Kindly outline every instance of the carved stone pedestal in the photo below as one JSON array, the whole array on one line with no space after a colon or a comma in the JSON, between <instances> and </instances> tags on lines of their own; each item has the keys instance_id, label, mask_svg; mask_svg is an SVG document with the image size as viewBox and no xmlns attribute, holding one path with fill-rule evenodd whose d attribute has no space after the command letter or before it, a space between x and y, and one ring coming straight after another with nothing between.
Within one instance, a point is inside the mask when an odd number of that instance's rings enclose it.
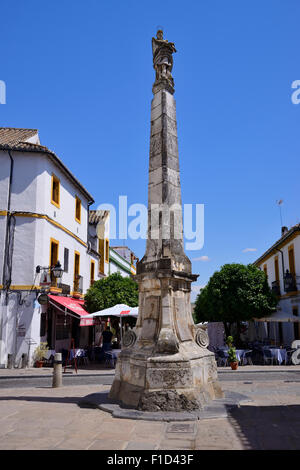
<instances>
[{"instance_id":1,"label":"carved stone pedestal","mask_svg":"<svg viewBox=\"0 0 300 470\"><path fill-rule=\"evenodd\" d=\"M206 331L201 327L194 326L190 306L190 277L173 274L170 278L164 273L156 273L151 276L143 274L139 275L140 296L139 315L135 331L129 331L124 338L124 347L118 358L114 382L109 397L120 401L124 404L145 411L170 411L195 410L201 408L211 400L223 397L217 376L217 369L214 354L207 349L208 343L208 337Z\"/></svg>"}]
</instances>

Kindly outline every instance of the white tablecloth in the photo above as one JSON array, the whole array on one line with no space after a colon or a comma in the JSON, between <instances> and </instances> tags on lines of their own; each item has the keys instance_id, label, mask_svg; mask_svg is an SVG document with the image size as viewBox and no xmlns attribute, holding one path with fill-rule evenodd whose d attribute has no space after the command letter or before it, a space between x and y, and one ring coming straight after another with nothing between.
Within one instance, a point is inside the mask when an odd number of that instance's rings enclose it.
<instances>
[{"instance_id":1,"label":"white tablecloth","mask_svg":"<svg viewBox=\"0 0 300 470\"><path fill-rule=\"evenodd\" d=\"M70 355L69 357L71 361L75 356L76 358L81 357L86 355L86 354L84 349L75 349L75 353L74 355L74 350L72 350L74 349L70 350Z\"/></svg>"},{"instance_id":2,"label":"white tablecloth","mask_svg":"<svg viewBox=\"0 0 300 470\"><path fill-rule=\"evenodd\" d=\"M246 362L245 353L247 352L251 352L251 350L247 350L241 349L242 350L236 349L236 356L238 360L238 362L244 363ZM225 353L225 357L228 357L228 348L224 347L218 348L221 350Z\"/></svg>"},{"instance_id":3,"label":"white tablecloth","mask_svg":"<svg viewBox=\"0 0 300 470\"><path fill-rule=\"evenodd\" d=\"M267 349L271 352L273 358L280 364L286 361L287 355L286 349L280 348L264 348Z\"/></svg>"},{"instance_id":4,"label":"white tablecloth","mask_svg":"<svg viewBox=\"0 0 300 470\"><path fill-rule=\"evenodd\" d=\"M242 349L243 350L236 350L236 355L238 359L238 361L244 364L246 363L246 359L245 355L247 352L251 352L251 350L247 350L246 348L246 350Z\"/></svg>"},{"instance_id":5,"label":"white tablecloth","mask_svg":"<svg viewBox=\"0 0 300 470\"><path fill-rule=\"evenodd\" d=\"M45 354L45 359L48 360L49 360L52 355L54 358L56 351L54 350L48 350Z\"/></svg>"},{"instance_id":6,"label":"white tablecloth","mask_svg":"<svg viewBox=\"0 0 300 470\"><path fill-rule=\"evenodd\" d=\"M121 350L122 349L113 349L108 352L112 355L113 360L114 359L117 359L119 354L120 354Z\"/></svg>"}]
</instances>

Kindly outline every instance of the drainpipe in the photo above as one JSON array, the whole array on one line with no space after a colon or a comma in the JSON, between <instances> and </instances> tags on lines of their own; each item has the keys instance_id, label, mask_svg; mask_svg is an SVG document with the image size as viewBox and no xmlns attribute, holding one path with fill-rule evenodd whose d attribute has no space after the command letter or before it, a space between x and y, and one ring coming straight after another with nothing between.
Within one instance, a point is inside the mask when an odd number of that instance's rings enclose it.
<instances>
[{"instance_id":1,"label":"drainpipe","mask_svg":"<svg viewBox=\"0 0 300 470\"><path fill-rule=\"evenodd\" d=\"M282 260L282 264L283 278L283 288L284 286L284 278L285 274L284 263L283 251L277 248L275 248L277 251L281 253ZM285 289L284 290L285 292Z\"/></svg>"},{"instance_id":2,"label":"drainpipe","mask_svg":"<svg viewBox=\"0 0 300 470\"><path fill-rule=\"evenodd\" d=\"M8 221L10 216L11 196L11 191L14 165L14 161L11 154L8 149L8 153L10 160L10 172L8 192L7 210L6 223L6 229L4 247L3 265L2 278L3 294L5 288L7 294L7 289L5 275L5 270L7 253L8 231L9 226ZM0 316L0 367L3 362L2 353L3 330L3 310ZM3 306L3 301L1 298L1 303ZM7 304L7 297L5 302Z\"/></svg>"},{"instance_id":3,"label":"drainpipe","mask_svg":"<svg viewBox=\"0 0 300 470\"><path fill-rule=\"evenodd\" d=\"M3 268L2 279L2 283L3 287L6 287L5 271L7 252L8 231L9 226L8 222L10 214L11 198L11 193L12 181L13 175L14 161L11 154L9 150L8 149L8 154L10 158L10 176L9 180L8 197L7 208L6 227L6 231L4 247Z\"/></svg>"},{"instance_id":4,"label":"drainpipe","mask_svg":"<svg viewBox=\"0 0 300 470\"><path fill-rule=\"evenodd\" d=\"M89 238L89 211L90 205L94 204L93 203L93 201L89 201L87 207L87 244L88 246ZM89 248L86 249L89 251Z\"/></svg>"}]
</instances>

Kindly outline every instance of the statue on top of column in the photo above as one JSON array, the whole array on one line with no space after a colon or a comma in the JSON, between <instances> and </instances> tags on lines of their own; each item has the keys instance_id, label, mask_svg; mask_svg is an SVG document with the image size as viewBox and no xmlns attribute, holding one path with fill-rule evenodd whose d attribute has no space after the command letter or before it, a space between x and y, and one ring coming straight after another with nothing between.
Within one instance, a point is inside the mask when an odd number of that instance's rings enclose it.
<instances>
[{"instance_id":1,"label":"statue on top of column","mask_svg":"<svg viewBox=\"0 0 300 470\"><path fill-rule=\"evenodd\" d=\"M158 29L156 38L152 37L153 66L156 72L156 77L154 85L156 85L162 82L166 82L170 84L173 89L174 83L173 78L171 74L173 66L173 58L172 53L177 52L173 43L163 39L163 31Z\"/></svg>"}]
</instances>

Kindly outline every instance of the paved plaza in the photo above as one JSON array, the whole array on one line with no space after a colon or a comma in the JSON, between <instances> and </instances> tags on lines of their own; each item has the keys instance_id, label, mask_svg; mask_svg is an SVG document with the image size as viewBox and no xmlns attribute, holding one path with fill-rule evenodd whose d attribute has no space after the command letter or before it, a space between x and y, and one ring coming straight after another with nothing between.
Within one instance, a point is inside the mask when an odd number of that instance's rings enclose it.
<instances>
[{"instance_id":1,"label":"paved plaza","mask_svg":"<svg viewBox=\"0 0 300 470\"><path fill-rule=\"evenodd\" d=\"M78 401L90 394L110 390L110 385L72 385L54 389L50 386L15 388L5 388L1 386L6 376L31 376L35 374L49 374L51 369L39 371L30 369L16 371L0 369L0 449L65 450L230 450L259 449L263 450L300 449L300 366L270 367L245 366L237 372L222 367L219 373L221 385L224 391L238 392L248 396L252 401L244 402L240 407L228 410L228 418L212 419L175 423L145 421L113 418L109 413L96 409L78 407ZM91 374L91 371L78 371L83 375ZM100 376L102 371L93 371Z\"/></svg>"}]
</instances>

